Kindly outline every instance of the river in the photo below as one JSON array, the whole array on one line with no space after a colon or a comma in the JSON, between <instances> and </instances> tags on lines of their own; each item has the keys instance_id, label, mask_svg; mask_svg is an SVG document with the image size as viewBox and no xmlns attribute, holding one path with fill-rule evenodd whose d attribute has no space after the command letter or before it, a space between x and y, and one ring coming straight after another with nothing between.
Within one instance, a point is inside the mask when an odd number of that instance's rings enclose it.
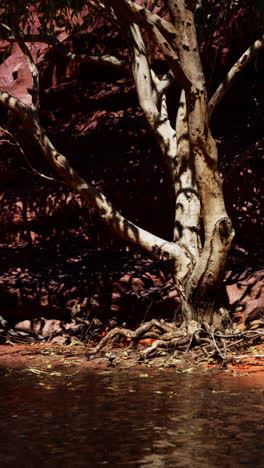
<instances>
[{"instance_id":1,"label":"river","mask_svg":"<svg viewBox=\"0 0 264 468\"><path fill-rule=\"evenodd\" d=\"M36 374L19 370L0 368L0 468L12 467L17 468L58 468L99 467L103 466L136 468L215 467L250 467L259 468L264 466L264 387L259 383L239 377L183 374L172 371L149 372L145 370L136 374L131 371L113 371L96 374L90 372L72 373L63 376L59 374Z\"/></svg>"}]
</instances>

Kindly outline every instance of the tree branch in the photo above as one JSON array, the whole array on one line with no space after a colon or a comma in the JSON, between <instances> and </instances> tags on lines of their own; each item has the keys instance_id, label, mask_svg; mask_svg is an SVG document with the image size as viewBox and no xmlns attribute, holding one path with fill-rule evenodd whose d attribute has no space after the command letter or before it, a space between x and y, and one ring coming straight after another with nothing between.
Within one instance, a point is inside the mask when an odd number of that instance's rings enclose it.
<instances>
[{"instance_id":1,"label":"tree branch","mask_svg":"<svg viewBox=\"0 0 264 468\"><path fill-rule=\"evenodd\" d=\"M108 54L100 56L91 56L84 54L78 54L74 53L69 50L54 36L43 34L20 34L21 39L25 42L32 43L40 42L38 43L45 43L54 47L62 55L66 57L73 62L88 63L95 64L99 64L103 66L109 66L117 69L127 74L130 72L129 65L124 61L114 56ZM16 38L13 36L9 36L6 40L10 42L15 42Z\"/></svg>"},{"instance_id":2,"label":"tree branch","mask_svg":"<svg viewBox=\"0 0 264 468\"><path fill-rule=\"evenodd\" d=\"M131 222L119 213L105 196L82 178L79 175L70 165L66 157L57 151L49 139L44 130L36 119L31 109L26 106L22 102L0 89L0 104L14 112L20 121L22 121L25 130L38 146L43 154L50 164L67 185L77 192L85 199L89 201L99 214L101 220L116 234L124 240L129 242L140 248L152 256L165 261L172 261L182 271L186 270L188 259L186 258L185 251L181 246L167 241L154 235Z\"/></svg>"},{"instance_id":3,"label":"tree branch","mask_svg":"<svg viewBox=\"0 0 264 468\"><path fill-rule=\"evenodd\" d=\"M154 38L161 51L169 62L174 74L184 87L190 86L190 81L183 68L176 49L171 46L171 44L177 44L177 33L173 25L159 16L140 6L130 0L110 0L116 14L124 21L131 23L135 23L147 29Z\"/></svg>"},{"instance_id":4,"label":"tree branch","mask_svg":"<svg viewBox=\"0 0 264 468\"><path fill-rule=\"evenodd\" d=\"M22 52L26 58L32 77L32 103L31 107L35 117L38 121L39 117L39 74L38 69L35 63L31 53L24 41L19 26L19 12L15 3L15 2L11 3L10 7L11 19L15 41L17 42Z\"/></svg>"},{"instance_id":5,"label":"tree branch","mask_svg":"<svg viewBox=\"0 0 264 468\"><path fill-rule=\"evenodd\" d=\"M161 94L158 100L158 90L159 79L150 68L147 56L147 51L139 26L134 23L130 23L129 27L131 34L133 45L133 50L134 54L132 68L140 105L153 132L156 137L168 167L171 179L173 181L173 161L175 157L176 149L176 135L170 124L167 108L166 97L165 91Z\"/></svg>"},{"instance_id":6,"label":"tree branch","mask_svg":"<svg viewBox=\"0 0 264 468\"><path fill-rule=\"evenodd\" d=\"M209 118L211 118L216 107L217 107L233 84L238 75L250 62L256 55L264 46L264 36L262 36L262 39L258 40L246 50L235 64L231 68L223 82L219 85L217 89L211 98L208 105Z\"/></svg>"},{"instance_id":7,"label":"tree branch","mask_svg":"<svg viewBox=\"0 0 264 468\"><path fill-rule=\"evenodd\" d=\"M129 24L129 29L131 34L133 51L133 55L132 70L136 86L140 106L144 112L150 126L153 130L156 128L159 117L158 109L153 100L153 83L147 55L147 51L139 26L134 23Z\"/></svg>"},{"instance_id":8,"label":"tree branch","mask_svg":"<svg viewBox=\"0 0 264 468\"><path fill-rule=\"evenodd\" d=\"M181 85L185 88L190 87L190 81L184 69L183 68L177 52L173 46L173 42L168 41L161 32L158 27L153 24L148 28L150 33L153 37L157 45L168 62L170 66L175 77L180 81Z\"/></svg>"},{"instance_id":9,"label":"tree branch","mask_svg":"<svg viewBox=\"0 0 264 468\"><path fill-rule=\"evenodd\" d=\"M32 77L32 109L35 114L36 118L38 118L39 104L39 74L38 69L35 63L31 53L29 49L25 43L19 29L15 7L14 8L14 18L13 22L14 34L15 39L19 46L22 52L26 58Z\"/></svg>"},{"instance_id":10,"label":"tree branch","mask_svg":"<svg viewBox=\"0 0 264 468\"><path fill-rule=\"evenodd\" d=\"M121 13L126 16L126 17L130 22L134 22L142 26L149 24L155 24L165 35L171 38L176 37L177 33L173 25L158 15L130 0L109 0L114 9L118 8Z\"/></svg>"}]
</instances>

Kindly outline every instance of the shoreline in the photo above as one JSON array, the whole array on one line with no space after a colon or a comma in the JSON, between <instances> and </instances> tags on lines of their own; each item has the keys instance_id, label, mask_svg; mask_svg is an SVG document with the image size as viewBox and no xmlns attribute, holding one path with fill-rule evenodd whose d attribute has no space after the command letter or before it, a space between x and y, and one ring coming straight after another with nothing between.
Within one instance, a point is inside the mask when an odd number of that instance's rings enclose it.
<instances>
[{"instance_id":1,"label":"shoreline","mask_svg":"<svg viewBox=\"0 0 264 468\"><path fill-rule=\"evenodd\" d=\"M122 371L128 371L141 376L163 372L198 375L203 374L217 376L222 379L231 376L239 377L243 378L247 377L257 381L264 386L264 357L256 357L247 353L241 353L241 356L248 356L245 358L230 360L224 367L214 362L205 361L197 363L192 353L185 354L176 359L172 359L170 355L158 357L148 360L139 362L138 357L138 349L133 350L126 358L126 348L120 347L111 350L115 355L115 361L108 360L110 353L104 353L89 360L85 354L87 347L78 345L74 346L66 346L35 344L20 344L18 345L0 345L0 369L5 369L40 374L55 375L59 373L62 376L72 375L89 371L95 374L101 374L107 372L116 373ZM263 354L264 348L261 344L258 352Z\"/></svg>"}]
</instances>

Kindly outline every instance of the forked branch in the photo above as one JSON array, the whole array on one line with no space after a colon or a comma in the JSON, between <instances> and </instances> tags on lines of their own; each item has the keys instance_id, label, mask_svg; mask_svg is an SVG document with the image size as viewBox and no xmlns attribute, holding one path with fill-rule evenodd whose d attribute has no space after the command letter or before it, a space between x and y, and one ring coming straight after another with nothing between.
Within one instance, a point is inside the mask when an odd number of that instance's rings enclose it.
<instances>
[{"instance_id":1,"label":"forked branch","mask_svg":"<svg viewBox=\"0 0 264 468\"><path fill-rule=\"evenodd\" d=\"M184 87L190 86L190 81L183 68L176 49L172 44L177 44L177 33L173 25L164 19L157 15L152 13L151 11L129 0L110 0L116 14L123 22L135 23L147 30L154 39L161 51L169 62L174 74L181 82Z\"/></svg>"}]
</instances>

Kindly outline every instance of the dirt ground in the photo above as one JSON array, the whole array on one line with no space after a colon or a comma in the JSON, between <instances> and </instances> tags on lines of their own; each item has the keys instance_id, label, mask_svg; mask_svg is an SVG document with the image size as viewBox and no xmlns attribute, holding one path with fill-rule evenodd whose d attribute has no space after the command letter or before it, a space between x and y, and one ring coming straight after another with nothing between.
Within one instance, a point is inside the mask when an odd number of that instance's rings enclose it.
<instances>
[{"instance_id":1,"label":"dirt ground","mask_svg":"<svg viewBox=\"0 0 264 468\"><path fill-rule=\"evenodd\" d=\"M35 337L41 334L44 341L20 344L11 334L0 346L0 368L17 368L37 373L65 372L69 369L73 372L89 371L99 373L109 369L114 372L130 368L134 372L147 372L162 369L175 371L180 373L191 372L209 372L213 369L223 375L229 374L233 375L257 377L264 385L264 340L263 317L264 308L263 269L256 271L240 273L237 278L234 273L227 278L226 285L229 300L234 312L233 317L234 333L248 333L249 338L254 335L254 331L261 334L257 339L238 340L238 344L226 340L227 348L221 348L224 352L225 360L213 355L211 350L206 354L202 352L202 346L191 347L186 344L177 352L171 350L162 350L155 356L151 355L143 359L144 352L156 339L139 339L136 346L131 347L131 340L123 337L117 342L112 340L101 349L95 355L91 355L91 351L106 334L114 327L119 326L115 320L109 321L107 327L97 320L91 322L77 317L68 323L59 320L43 318L22 321L16 324L13 331ZM86 328L89 332L88 337L88 345L83 343L83 334ZM95 338L91 337L96 330Z\"/></svg>"},{"instance_id":2,"label":"dirt ground","mask_svg":"<svg viewBox=\"0 0 264 468\"><path fill-rule=\"evenodd\" d=\"M197 373L212 372L224 375L228 374L241 377L248 376L258 379L259 383L264 384L264 344L255 346L254 350L250 349L246 350L238 355L230 357L224 365L216 362L203 360L197 361L197 357L195 353L191 351L185 354L183 353L176 358L168 354L144 361L138 361L139 353L146 344L139 344L135 349L131 350L127 347L119 346L111 349L109 353L105 352L90 359L86 357L87 347L78 345L74 346L66 346L34 344L21 344L17 345L0 345L0 367L7 369L19 369L34 373L45 373L53 375L59 372L63 374L69 371L73 373L88 371L99 373L109 370L117 372L123 369L132 369L136 374L139 372L150 372L160 370L171 370L181 373Z\"/></svg>"}]
</instances>

